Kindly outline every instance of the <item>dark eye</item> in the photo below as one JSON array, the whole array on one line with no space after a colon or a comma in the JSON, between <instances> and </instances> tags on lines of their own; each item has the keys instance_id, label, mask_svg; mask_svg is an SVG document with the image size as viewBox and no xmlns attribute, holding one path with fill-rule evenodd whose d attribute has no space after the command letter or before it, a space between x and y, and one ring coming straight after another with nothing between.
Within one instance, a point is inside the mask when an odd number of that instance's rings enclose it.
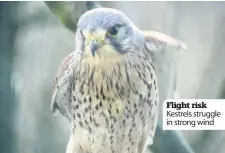
<instances>
[{"instance_id":1,"label":"dark eye","mask_svg":"<svg viewBox=\"0 0 225 153\"><path fill-rule=\"evenodd\" d=\"M115 36L119 33L118 32L119 27L117 26L113 26L115 27L110 28L107 33L109 36Z\"/></svg>"}]
</instances>

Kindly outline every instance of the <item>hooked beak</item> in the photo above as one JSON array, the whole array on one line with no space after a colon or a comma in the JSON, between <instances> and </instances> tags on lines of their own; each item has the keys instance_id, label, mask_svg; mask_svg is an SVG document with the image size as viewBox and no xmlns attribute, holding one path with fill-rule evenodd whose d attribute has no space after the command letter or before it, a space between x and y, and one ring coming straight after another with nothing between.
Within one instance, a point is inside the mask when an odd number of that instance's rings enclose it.
<instances>
[{"instance_id":1,"label":"hooked beak","mask_svg":"<svg viewBox=\"0 0 225 153\"><path fill-rule=\"evenodd\" d=\"M98 40L93 40L91 43L90 49L91 49L92 56L94 57L96 52L102 45L102 43Z\"/></svg>"}]
</instances>

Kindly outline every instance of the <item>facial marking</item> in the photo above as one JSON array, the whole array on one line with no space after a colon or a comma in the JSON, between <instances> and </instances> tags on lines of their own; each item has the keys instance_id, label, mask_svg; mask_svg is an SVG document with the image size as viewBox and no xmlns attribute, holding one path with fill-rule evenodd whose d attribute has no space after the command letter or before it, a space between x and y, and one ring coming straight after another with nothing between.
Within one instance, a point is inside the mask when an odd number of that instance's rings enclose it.
<instances>
[{"instance_id":1,"label":"facial marking","mask_svg":"<svg viewBox=\"0 0 225 153\"><path fill-rule=\"evenodd\" d=\"M82 33L84 37L83 43L87 46L83 49L83 53L88 60L96 60L103 59L108 60L113 60L114 57L116 60L126 58L129 52L135 53L137 50L141 49L144 45L145 40L141 33L137 30L129 19L122 13L118 11L110 9L97 9L88 12L82 16L79 20L78 25L81 30L82 28ZM111 29L116 26L116 31Z\"/></svg>"},{"instance_id":2,"label":"facial marking","mask_svg":"<svg viewBox=\"0 0 225 153\"><path fill-rule=\"evenodd\" d=\"M114 44L110 44L106 38L106 36L107 30L101 29L96 29L92 30L83 30L83 32L82 32L85 38L85 44L88 44L86 48L85 49L86 54L89 56L94 56L90 54L91 52L91 46L94 41L96 41L100 43L101 45L101 47L97 49L96 53L100 56L103 55L103 56L107 56L107 54L113 54L110 56L113 56L119 54L116 50L116 48L112 46Z\"/></svg>"}]
</instances>

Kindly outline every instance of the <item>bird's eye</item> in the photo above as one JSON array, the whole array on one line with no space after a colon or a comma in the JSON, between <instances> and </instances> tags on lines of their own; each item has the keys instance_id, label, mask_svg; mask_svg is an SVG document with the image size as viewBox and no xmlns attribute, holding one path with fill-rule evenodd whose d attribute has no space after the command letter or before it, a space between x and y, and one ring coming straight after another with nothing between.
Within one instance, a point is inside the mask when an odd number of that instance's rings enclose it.
<instances>
[{"instance_id":1,"label":"bird's eye","mask_svg":"<svg viewBox=\"0 0 225 153\"><path fill-rule=\"evenodd\" d=\"M117 26L113 26L115 27L110 28L107 33L107 35L112 36L116 36L118 33L119 27Z\"/></svg>"}]
</instances>

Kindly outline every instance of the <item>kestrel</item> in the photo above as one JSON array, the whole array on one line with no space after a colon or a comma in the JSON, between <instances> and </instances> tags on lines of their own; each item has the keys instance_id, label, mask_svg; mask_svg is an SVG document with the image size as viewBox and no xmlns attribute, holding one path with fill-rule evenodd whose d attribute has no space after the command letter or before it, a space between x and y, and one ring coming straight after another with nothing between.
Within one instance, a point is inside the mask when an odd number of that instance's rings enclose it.
<instances>
[{"instance_id":1,"label":"kestrel","mask_svg":"<svg viewBox=\"0 0 225 153\"><path fill-rule=\"evenodd\" d=\"M105 8L97 8L84 13L80 18L77 25L76 38L76 49L64 59L57 73L54 85L51 107L53 111L58 110L70 121L72 130L69 142L67 146L67 153L142 153L145 151L149 138L152 142L154 136L157 123L157 117L159 98L157 80L152 57L153 52L164 48L168 46L172 46L176 49L186 49L185 44L173 38L157 32L149 32L145 33L139 30L129 18L121 12L115 9Z\"/></svg>"}]
</instances>

